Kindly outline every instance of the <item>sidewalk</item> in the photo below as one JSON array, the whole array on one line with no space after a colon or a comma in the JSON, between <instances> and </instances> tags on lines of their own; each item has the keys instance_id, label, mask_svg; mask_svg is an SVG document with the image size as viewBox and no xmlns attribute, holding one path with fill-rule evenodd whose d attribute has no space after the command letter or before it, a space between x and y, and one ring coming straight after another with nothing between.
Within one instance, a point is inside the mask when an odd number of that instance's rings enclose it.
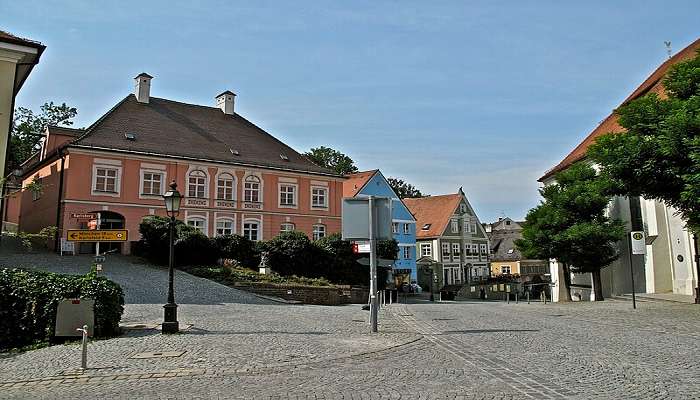
<instances>
[{"instance_id":1,"label":"sidewalk","mask_svg":"<svg viewBox=\"0 0 700 400\"><path fill-rule=\"evenodd\" d=\"M647 301L664 301L689 304L694 304L694 296L690 295L686 295L670 293L637 293L635 295L638 300ZM632 293L628 294L624 294L617 297L627 300L632 300Z\"/></svg>"}]
</instances>

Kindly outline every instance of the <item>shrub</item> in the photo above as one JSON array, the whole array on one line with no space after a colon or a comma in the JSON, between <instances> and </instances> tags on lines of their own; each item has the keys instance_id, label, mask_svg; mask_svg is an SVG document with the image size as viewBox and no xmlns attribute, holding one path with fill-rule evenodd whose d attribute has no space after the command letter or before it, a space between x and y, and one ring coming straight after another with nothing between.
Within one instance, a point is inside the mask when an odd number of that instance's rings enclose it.
<instances>
[{"instance_id":1,"label":"shrub","mask_svg":"<svg viewBox=\"0 0 700 400\"><path fill-rule=\"evenodd\" d=\"M217 247L220 253L221 258L226 259L235 260L238 265L249 268L257 268L260 261L260 255L258 250L256 247L256 243L240 235L221 235L223 236L218 236L214 239Z\"/></svg>"},{"instance_id":2,"label":"shrub","mask_svg":"<svg viewBox=\"0 0 700 400\"><path fill-rule=\"evenodd\" d=\"M119 285L103 277L97 277L94 272L83 276L58 274L31 270L0 268L0 350L24 346L37 342L48 340L54 336L57 306L60 301L67 298L90 298L95 300L95 336L102 337L116 336L120 333L119 324L123 311L124 300L123 291Z\"/></svg>"},{"instance_id":3,"label":"shrub","mask_svg":"<svg viewBox=\"0 0 700 400\"><path fill-rule=\"evenodd\" d=\"M323 276L317 267L324 261L324 253L321 248L312 242L303 232L293 231L289 232L284 232L278 236L264 243L262 246L264 252L267 256L267 264L272 270L281 275L299 275L309 277L318 277Z\"/></svg>"},{"instance_id":4,"label":"shrub","mask_svg":"<svg viewBox=\"0 0 700 400\"><path fill-rule=\"evenodd\" d=\"M142 238L138 247L140 252L152 261L161 264L167 264L169 255L169 218L158 216L146 216L139 225L139 231ZM196 231L196 229L179 220L176 220L175 233L175 240L189 233Z\"/></svg>"},{"instance_id":5,"label":"shrub","mask_svg":"<svg viewBox=\"0 0 700 400\"><path fill-rule=\"evenodd\" d=\"M214 239L208 237L199 231L195 231L184 233L175 243L175 261L176 265L209 265L216 264L219 258L220 252Z\"/></svg>"}]
</instances>

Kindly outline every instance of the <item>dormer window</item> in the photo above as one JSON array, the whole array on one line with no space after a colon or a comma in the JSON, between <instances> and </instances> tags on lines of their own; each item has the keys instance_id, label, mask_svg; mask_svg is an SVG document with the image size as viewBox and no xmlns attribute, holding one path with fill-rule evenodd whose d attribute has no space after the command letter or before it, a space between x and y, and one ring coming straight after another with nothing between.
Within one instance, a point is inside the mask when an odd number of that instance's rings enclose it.
<instances>
[{"instance_id":1,"label":"dormer window","mask_svg":"<svg viewBox=\"0 0 700 400\"><path fill-rule=\"evenodd\" d=\"M134 133L125 133L124 135L127 140L131 141L135 141L136 139L136 134Z\"/></svg>"},{"instance_id":2,"label":"dormer window","mask_svg":"<svg viewBox=\"0 0 700 400\"><path fill-rule=\"evenodd\" d=\"M238 150L230 148L229 151L230 151L232 155L239 156L240 154Z\"/></svg>"},{"instance_id":3,"label":"dormer window","mask_svg":"<svg viewBox=\"0 0 700 400\"><path fill-rule=\"evenodd\" d=\"M289 157L288 156L284 154L280 154L280 158L284 161L290 161Z\"/></svg>"},{"instance_id":4,"label":"dormer window","mask_svg":"<svg viewBox=\"0 0 700 400\"><path fill-rule=\"evenodd\" d=\"M431 224L429 223L427 224L425 224L422 228L422 230L429 230L431 226Z\"/></svg>"}]
</instances>

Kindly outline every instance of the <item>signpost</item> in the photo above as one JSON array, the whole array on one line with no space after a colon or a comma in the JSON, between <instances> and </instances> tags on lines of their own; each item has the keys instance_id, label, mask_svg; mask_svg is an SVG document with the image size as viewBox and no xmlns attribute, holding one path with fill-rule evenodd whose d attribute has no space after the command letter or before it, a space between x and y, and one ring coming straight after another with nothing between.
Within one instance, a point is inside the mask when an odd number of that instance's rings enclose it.
<instances>
[{"instance_id":1,"label":"signpost","mask_svg":"<svg viewBox=\"0 0 700 400\"><path fill-rule=\"evenodd\" d=\"M370 318L371 332L378 332L378 301L376 240L392 239L392 198L384 197L368 196L366 197L344 198L342 206L342 239L347 240L365 240L369 242L370 279Z\"/></svg>"},{"instance_id":2,"label":"signpost","mask_svg":"<svg viewBox=\"0 0 700 400\"><path fill-rule=\"evenodd\" d=\"M636 298L634 278L633 259L633 255L642 255L646 254L646 244L645 235L644 231L631 231L630 234L630 265L631 279L632 291L633 309L636 309Z\"/></svg>"},{"instance_id":3,"label":"signpost","mask_svg":"<svg viewBox=\"0 0 700 400\"><path fill-rule=\"evenodd\" d=\"M96 214L90 213L73 213L71 214L71 218L72 218L80 220L89 220L96 219Z\"/></svg>"},{"instance_id":4,"label":"signpost","mask_svg":"<svg viewBox=\"0 0 700 400\"><path fill-rule=\"evenodd\" d=\"M67 241L78 242L123 242L128 240L128 230L124 229L118 230L68 230L67 237Z\"/></svg>"}]
</instances>

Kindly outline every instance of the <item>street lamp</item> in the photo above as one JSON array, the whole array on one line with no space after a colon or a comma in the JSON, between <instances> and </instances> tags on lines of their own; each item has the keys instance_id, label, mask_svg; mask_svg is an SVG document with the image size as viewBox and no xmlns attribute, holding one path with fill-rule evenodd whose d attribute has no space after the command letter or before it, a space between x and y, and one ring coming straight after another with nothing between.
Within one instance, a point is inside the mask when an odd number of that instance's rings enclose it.
<instances>
[{"instance_id":1,"label":"street lamp","mask_svg":"<svg viewBox=\"0 0 700 400\"><path fill-rule=\"evenodd\" d=\"M177 304L175 304L173 283L174 279L174 242L176 217L179 213L182 196L177 189L177 185L173 179L170 185L170 190L163 195L167 214L170 218L169 225L169 282L167 303L164 307L164 320L162 324L162 333L177 333L179 330L179 324L177 320Z\"/></svg>"}]
</instances>

